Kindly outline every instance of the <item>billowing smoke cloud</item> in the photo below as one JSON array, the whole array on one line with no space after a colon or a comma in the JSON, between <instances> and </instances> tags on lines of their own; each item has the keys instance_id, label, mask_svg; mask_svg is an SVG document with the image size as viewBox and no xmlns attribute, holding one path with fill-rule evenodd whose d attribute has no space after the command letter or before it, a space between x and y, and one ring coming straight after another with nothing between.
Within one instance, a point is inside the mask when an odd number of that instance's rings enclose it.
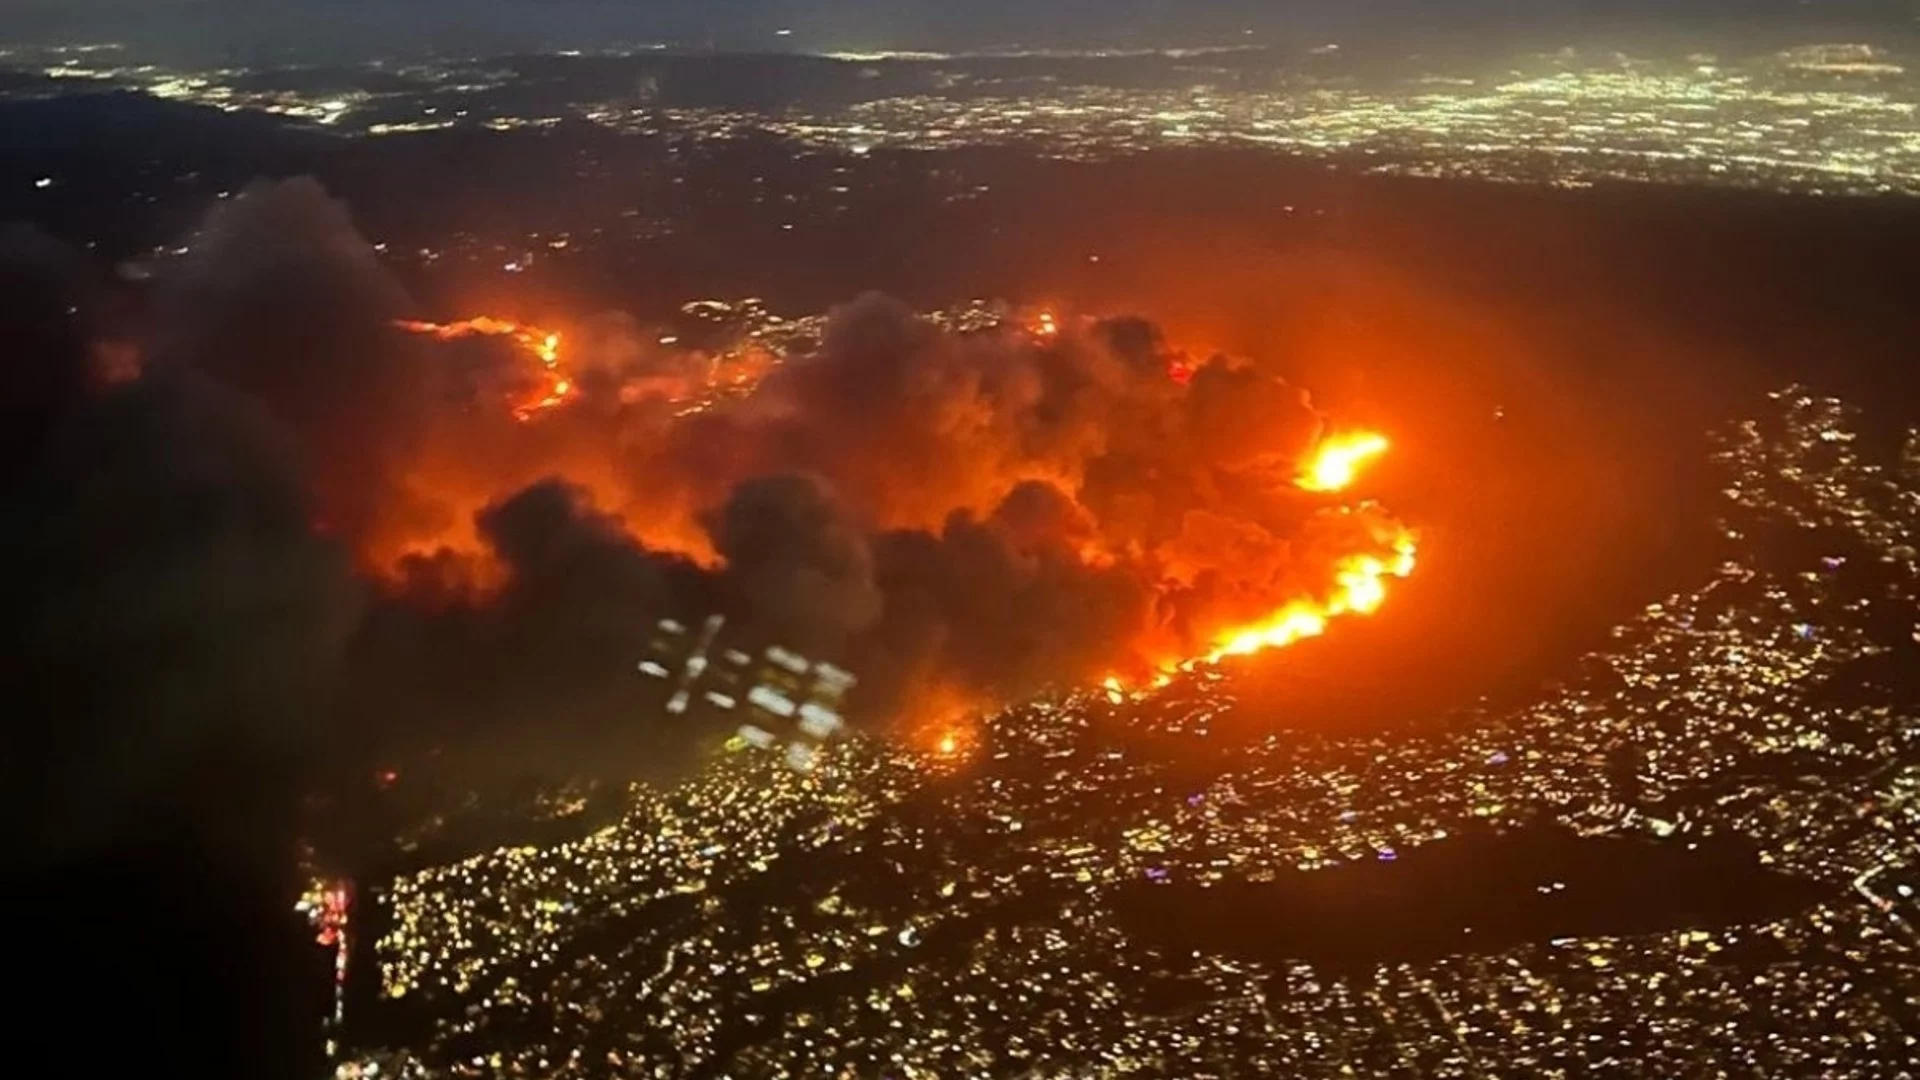
<instances>
[{"instance_id":1,"label":"billowing smoke cloud","mask_svg":"<svg viewBox=\"0 0 1920 1080\"><path fill-rule=\"evenodd\" d=\"M1011 696L1043 684L1110 670L1127 637L1149 624L1151 591L1134 566L1089 564L1078 555L1089 524L1066 496L1043 481L1021 485L986 519L957 510L938 533L910 530L891 532L880 539L879 557L888 603L885 618L866 644L865 654L886 659L876 668L969 687L995 697ZM898 693L914 684L896 680L889 688Z\"/></svg>"},{"instance_id":2,"label":"billowing smoke cloud","mask_svg":"<svg viewBox=\"0 0 1920 1080\"><path fill-rule=\"evenodd\" d=\"M823 482L811 476L790 474L748 479L735 488L727 503L705 521L718 554L725 559L733 609L746 621L775 639L813 643L836 653L849 635L872 624L884 607L866 538L855 528Z\"/></svg>"},{"instance_id":3,"label":"billowing smoke cloud","mask_svg":"<svg viewBox=\"0 0 1920 1080\"><path fill-rule=\"evenodd\" d=\"M664 345L624 316L601 316L567 329L565 399L520 420L510 405L551 389L553 378L512 334L479 333L442 340L397 331L393 320L421 317L340 208L309 180L257 186L220 206L158 289L146 380L195 376L251 401L293 448L313 525L351 551L376 600L354 635L337 702L346 732L448 749L481 732L524 735L517 757L544 745L646 739L633 705L632 665L654 620L725 612L734 626L857 670L867 716L883 719L933 688L976 702L1119 672L1141 672L1201 652L1220 630L1327 587L1335 558L1383 544L1376 516L1301 493L1291 480L1323 426L1302 392L1233 357L1185 354L1142 318L957 333L943 330L882 295L863 296L833 312L813 353L749 368L752 384L713 394L714 358Z\"/></svg>"},{"instance_id":4,"label":"billowing smoke cloud","mask_svg":"<svg viewBox=\"0 0 1920 1080\"><path fill-rule=\"evenodd\" d=\"M298 445L254 400L188 367L160 368L134 381L98 383L89 346L110 319L106 293L77 254L17 232L0 255L0 273L12 281L4 336L13 436L22 444L6 457L4 554L9 700L46 717L9 727L9 734L38 741L31 751L0 756L26 770L0 787L46 804L44 815L8 815L12 822L42 822L61 831L40 837L55 850L80 850L111 833L129 806L165 791L185 771L207 768L207 748L242 743L275 752L298 744L357 617L360 593L344 554L314 535Z\"/></svg>"},{"instance_id":5,"label":"billowing smoke cloud","mask_svg":"<svg viewBox=\"0 0 1920 1080\"><path fill-rule=\"evenodd\" d=\"M364 749L399 758L433 750L458 763L466 776L495 775L504 767L534 775L560 775L594 761L658 767L675 748L675 735L637 713L633 665L661 613L707 610L719 601L711 575L679 556L651 551L636 542L619 519L595 509L584 489L550 479L508 496L479 513L478 528L496 585L474 579L479 559L447 551L408 559L401 580L369 614L354 643L345 682L344 728L368 742Z\"/></svg>"},{"instance_id":6,"label":"billowing smoke cloud","mask_svg":"<svg viewBox=\"0 0 1920 1080\"><path fill-rule=\"evenodd\" d=\"M192 368L268 405L275 419L297 439L311 467L308 474L318 512L328 528L356 533L377 516L410 513L403 462L421 436L433 388L419 356L388 330L389 320L408 311L411 303L339 204L310 179L257 184L217 206L187 243L188 255L159 280L151 364Z\"/></svg>"},{"instance_id":7,"label":"billowing smoke cloud","mask_svg":"<svg viewBox=\"0 0 1920 1080\"><path fill-rule=\"evenodd\" d=\"M83 257L18 232L0 243L0 358L7 380L7 442L0 468L0 684L9 718L0 735L0 807L12 875L10 921L32 926L47 964L19 1022L15 1051L40 1061L70 1054L59 1002L117 994L116 1026L155 1066L217 1076L295 1075L308 1065L294 1054L312 1028L294 995L298 942L286 929L302 765L321 728L361 599L345 553L314 535L296 444L255 401L186 366L100 377L95 348L114 336L111 296Z\"/></svg>"}]
</instances>

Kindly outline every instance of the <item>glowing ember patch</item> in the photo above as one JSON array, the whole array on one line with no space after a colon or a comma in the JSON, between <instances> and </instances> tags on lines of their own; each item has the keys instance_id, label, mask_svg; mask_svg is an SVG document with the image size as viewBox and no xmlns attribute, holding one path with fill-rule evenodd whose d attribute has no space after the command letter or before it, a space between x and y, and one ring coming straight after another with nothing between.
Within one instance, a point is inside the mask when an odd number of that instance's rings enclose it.
<instances>
[{"instance_id":1,"label":"glowing ember patch","mask_svg":"<svg viewBox=\"0 0 1920 1080\"><path fill-rule=\"evenodd\" d=\"M144 362L140 348L131 342L113 341L102 341L93 344L91 374L97 383L104 386L122 385L138 380L142 374Z\"/></svg>"},{"instance_id":2,"label":"glowing ember patch","mask_svg":"<svg viewBox=\"0 0 1920 1080\"><path fill-rule=\"evenodd\" d=\"M1322 442L1304 468L1297 482L1305 490L1330 492L1342 490L1352 483L1363 465L1386 452L1390 445L1387 439L1378 433L1363 432L1332 437Z\"/></svg>"},{"instance_id":3,"label":"glowing ember patch","mask_svg":"<svg viewBox=\"0 0 1920 1080\"><path fill-rule=\"evenodd\" d=\"M924 747L934 764L951 767L961 765L975 753L978 734L970 727L962 723L938 728L921 737L920 745Z\"/></svg>"}]
</instances>

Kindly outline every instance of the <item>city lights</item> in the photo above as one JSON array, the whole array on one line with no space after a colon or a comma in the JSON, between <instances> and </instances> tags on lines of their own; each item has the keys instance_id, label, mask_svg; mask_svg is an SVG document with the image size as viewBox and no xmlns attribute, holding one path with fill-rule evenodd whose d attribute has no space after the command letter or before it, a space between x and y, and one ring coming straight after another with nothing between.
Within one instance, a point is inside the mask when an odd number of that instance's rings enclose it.
<instances>
[{"instance_id":1,"label":"city lights","mask_svg":"<svg viewBox=\"0 0 1920 1080\"><path fill-rule=\"evenodd\" d=\"M922 747L856 737L822 748L815 768L798 774L773 755L725 754L694 779L665 791L635 790L626 819L576 844L508 849L400 878L384 890L393 925L378 946L386 996L415 1001L436 1019L424 1043L367 1059L413 1076L597 1076L612 1062L644 1062L670 1076L708 1069L757 1076L945 1076L982 1071L1087 1076L1416 1071L1672 1078L1743 1060L1762 1073L1860 1075L1916 1046L1909 1010L1856 973L1920 970L1912 928L1920 830L1920 724L1880 706L1827 700L1827 682L1888 647L1872 630L1876 600L1915 595L1911 535L1920 522L1920 435L1894 468L1861 458L1844 407L1793 389L1776 396L1777 414L1734 429L1723 442L1728 560L1709 581L1650 606L1588 660L1587 673L1514 710L1474 710L1421 736L1339 737L1299 732L1213 746L1206 732L1238 706L1232 672L1200 663L1139 691L1110 683L1044 698L932 734ZM1734 836L1818 899L1781 918L1475 948L1471 932L1444 958L1344 968L1145 947L1117 907L1132 888L1258 887L1359 864L1396 867L1475 830L1545 827L1588 838L1636 838L1682 850ZM1834 528L1888 559L1871 572L1839 554L1786 563L1742 539L1763 519ZM1135 743L1144 736L1185 739L1180 757L1158 757ZM1570 889L1552 877L1529 890L1546 904ZM1150 1004L1179 986L1182 1008Z\"/></svg>"}]
</instances>

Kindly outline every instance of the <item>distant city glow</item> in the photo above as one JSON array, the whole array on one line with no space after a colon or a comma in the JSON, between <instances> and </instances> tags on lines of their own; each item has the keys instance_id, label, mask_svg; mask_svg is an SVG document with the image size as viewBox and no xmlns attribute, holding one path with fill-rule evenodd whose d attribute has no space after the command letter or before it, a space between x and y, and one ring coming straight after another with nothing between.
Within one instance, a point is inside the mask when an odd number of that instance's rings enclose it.
<instances>
[{"instance_id":1,"label":"distant city glow","mask_svg":"<svg viewBox=\"0 0 1920 1080\"><path fill-rule=\"evenodd\" d=\"M1021 53L1029 62L1130 58L1180 62L1196 74L1180 86L1135 86L1060 78L1021 96L1008 96L992 76L970 70L988 57L898 52L828 54L842 64L952 65L946 91L884 95L829 108L801 101L779 114L696 106L666 109L583 96L523 114L486 96L510 89L510 69L464 59L413 67L420 89L314 93L248 86L249 69L175 70L72 49L51 51L40 73L55 79L137 87L155 96L232 110L253 109L345 133L396 136L467 124L502 131L549 128L573 118L639 134L733 135L761 131L862 156L882 147L933 149L1011 143L1066 157L1092 159L1173 145L1242 146L1337 160L1367 172L1584 186L1603 181L1706 183L1828 193L1920 192L1920 93L1910 72L1883 50L1855 44L1805 47L1759 57L1638 57L1568 50L1517 58L1500 77L1417 70L1395 81L1308 77L1294 70L1297 58L1275 54L1273 80L1248 82L1212 58L1245 54L1208 49L1081 54ZM1340 51L1322 49L1316 63L1339 62ZM474 107L455 106L475 94Z\"/></svg>"}]
</instances>

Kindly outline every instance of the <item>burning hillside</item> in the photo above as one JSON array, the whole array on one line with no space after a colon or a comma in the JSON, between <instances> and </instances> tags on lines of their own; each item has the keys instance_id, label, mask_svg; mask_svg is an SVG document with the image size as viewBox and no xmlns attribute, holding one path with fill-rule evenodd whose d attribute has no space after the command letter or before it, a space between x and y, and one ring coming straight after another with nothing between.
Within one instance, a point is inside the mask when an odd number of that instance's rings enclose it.
<instances>
[{"instance_id":1,"label":"burning hillside","mask_svg":"<svg viewBox=\"0 0 1920 1080\"><path fill-rule=\"evenodd\" d=\"M398 329L427 336L440 341L453 341L471 337L497 337L509 339L536 360L541 366L539 384L533 393L511 403L510 408L515 418L524 422L531 419L543 410L554 408L564 403L573 392L572 382L559 368L562 340L560 334L486 317L479 317L455 323L442 324L398 319L394 324Z\"/></svg>"},{"instance_id":2,"label":"burning hillside","mask_svg":"<svg viewBox=\"0 0 1920 1080\"><path fill-rule=\"evenodd\" d=\"M1381 434L1332 426L1303 393L1249 359L1181 346L1146 319L1049 312L991 322L922 317L882 295L863 296L814 321L803 345L691 346L623 315L568 319L561 331L498 316L426 323L336 205L308 182L259 187L225 204L193 242L193 256L163 288L145 371L191 369L261 403L305 463L312 520L353 552L376 600L350 646L342 706L371 726L612 731L630 724L630 670L649 617L724 611L733 627L858 669L869 718L1013 697L1049 684L1146 683L1180 666L1283 646L1380 607L1392 582L1413 570L1414 534L1357 489L1389 444Z\"/></svg>"},{"instance_id":3,"label":"burning hillside","mask_svg":"<svg viewBox=\"0 0 1920 1080\"><path fill-rule=\"evenodd\" d=\"M871 307L867 332L900 334L902 355L867 357L875 375L906 379L866 422L894 427L894 441L872 445L872 460L851 456L805 470L810 495L837 504L843 491L862 495L858 521L906 558L917 547L907 535L983 525L1011 571L1087 578L1113 574L1138 589L1132 625L1113 626L1111 664L1145 673L1247 654L1323 634L1333 618L1374 613L1384 601L1389 580L1410 574L1416 556L1414 535L1371 504L1333 503L1390 444L1369 430L1325 433L1303 398L1230 357L1197 358L1162 342L1151 325L1131 320L1064 320L1049 310L972 334L954 334L875 297L835 314L817 351L765 358L725 380L732 398L712 399L721 357L668 356L668 369L709 372L706 379L661 383L646 371L609 375L599 356L563 359L562 335L487 315L446 324L399 320L396 328L443 342L495 337L511 343L532 383L501 402L517 422L540 420L563 430L583 423L564 407L613 409L615 429L646 425L669 441L699 429L716 439L745 439L769 475L782 472L770 434L808 450L832 434L809 423L806 395L855 389L825 385L828 371L842 364L850 313ZM711 503L684 522L622 477L613 438L601 462L584 470L591 496L619 506L624 530L640 543L727 571L734 565L715 545ZM469 567L462 581L501 581L488 545L422 535L402 545L408 554L382 568L377 547L365 552L377 568L404 578L417 570L422 554ZM1167 461L1113 457L1126 440L1103 426L1121 418L1167 427L1149 408L1176 413ZM1257 419L1225 413L1228 387L1276 394L1293 411L1274 432L1275 450L1264 447ZM1216 436L1179 412L1202 407L1250 428L1235 446L1248 463L1210 459L1198 441ZM935 450L968 451L956 423L976 423L987 436L974 449L998 453L1000 468L943 478ZM1113 509L1104 512L1089 500L1088 470L1131 464L1153 488L1109 492ZM1288 563L1289 527L1343 534L1314 574ZM1045 434L1049 390L1059 406L1099 410L1058 432L1077 441L1054 449L1023 438ZM885 604L861 598L837 627L840 640L886 618ZM933 489L906 474L869 479L892 468L898 450L924 455ZM1257 511L1227 513L1221 481L1271 508L1272 524ZM450 466L442 490L511 491ZM966 570L935 553L912 587ZM1130 513L1166 518L1163 528L1129 536ZM885 370L912 361L918 348L933 365L921 374ZM1292 506L1281 471L1290 454L1290 485L1316 499ZM849 409L850 401L821 395L814 408L828 415ZM886 411L921 411L931 432ZM770 583L744 606L780 596L784 586ZM676 407L668 419L643 414L647 405ZM812 601L823 613L836 603L816 588ZM739 468L736 495L757 469ZM825 513L854 516L854 506L832 505ZM575 381L578 364L601 374ZM555 461L554 475L569 476L568 462Z\"/></svg>"}]
</instances>

